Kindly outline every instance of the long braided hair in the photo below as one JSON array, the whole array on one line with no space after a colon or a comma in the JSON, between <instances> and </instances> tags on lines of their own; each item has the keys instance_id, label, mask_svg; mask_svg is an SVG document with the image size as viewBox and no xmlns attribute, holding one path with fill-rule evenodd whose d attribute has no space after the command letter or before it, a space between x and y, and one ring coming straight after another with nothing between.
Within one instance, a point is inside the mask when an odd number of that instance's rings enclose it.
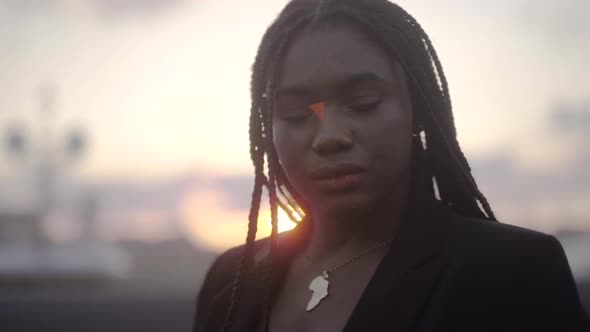
<instances>
[{"instance_id":1,"label":"long braided hair","mask_svg":"<svg viewBox=\"0 0 590 332\"><path fill-rule=\"evenodd\" d=\"M255 170L255 178L245 247L233 282L230 303L223 326L224 332L231 328L240 298L240 292L245 274L252 267L258 217L263 188L267 189L270 203L272 231L270 237L271 247L270 252L271 262L277 251L277 212L280 207L296 222L304 216L307 209L304 199L292 188L281 167L273 144L272 113L279 66L293 37L304 28L332 20L345 21L363 31L379 45L386 54L399 63L407 74L413 103L414 121L420 129L420 135L424 143L420 149L421 157L413 161L429 165L417 165L427 172L424 176L430 181L429 188L423 187L426 195L433 196L463 215L492 220L496 219L486 199L479 190L471 173L471 169L457 141L448 86L439 58L428 36L416 20L401 7L386 0L291 0L264 34L253 65L251 81L251 111L249 123L250 153Z\"/></svg>"}]
</instances>

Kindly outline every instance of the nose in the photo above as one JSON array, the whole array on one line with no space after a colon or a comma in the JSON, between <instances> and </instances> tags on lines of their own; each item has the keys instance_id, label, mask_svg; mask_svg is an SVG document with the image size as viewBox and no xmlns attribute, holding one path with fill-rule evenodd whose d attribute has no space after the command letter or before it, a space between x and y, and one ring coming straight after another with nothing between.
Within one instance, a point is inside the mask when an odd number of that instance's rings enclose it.
<instances>
[{"instance_id":1,"label":"nose","mask_svg":"<svg viewBox=\"0 0 590 332\"><path fill-rule=\"evenodd\" d=\"M334 154L348 150L353 146L351 131L345 127L340 119L338 110L326 105L322 120L318 121L318 130L312 144L312 148L314 152L320 155L325 155Z\"/></svg>"}]
</instances>

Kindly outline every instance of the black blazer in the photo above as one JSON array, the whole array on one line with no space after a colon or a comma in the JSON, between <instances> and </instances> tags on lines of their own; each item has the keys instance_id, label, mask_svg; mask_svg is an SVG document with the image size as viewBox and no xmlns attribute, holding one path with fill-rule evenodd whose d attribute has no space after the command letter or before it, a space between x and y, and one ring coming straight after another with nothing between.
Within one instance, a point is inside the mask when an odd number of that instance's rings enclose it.
<instances>
[{"instance_id":1,"label":"black blazer","mask_svg":"<svg viewBox=\"0 0 590 332\"><path fill-rule=\"evenodd\" d=\"M380 264L347 322L344 332L377 331L418 331L422 332L455 331L491 331L495 332L518 331L573 331L590 332L590 323L587 312L582 307L568 263L561 245L553 236L505 224L459 216L450 209L438 202L419 205L400 227L397 238ZM244 246L229 250L221 255L210 268L198 297L194 331L219 331L229 304L232 281ZM256 250L261 258L252 272L246 275L240 301L232 331L253 331L259 322L262 306L262 295L267 285L260 280L260 269L264 268L265 252L269 244L268 238L256 242ZM286 267L298 244L302 242L302 226L280 237L281 259Z\"/></svg>"}]
</instances>

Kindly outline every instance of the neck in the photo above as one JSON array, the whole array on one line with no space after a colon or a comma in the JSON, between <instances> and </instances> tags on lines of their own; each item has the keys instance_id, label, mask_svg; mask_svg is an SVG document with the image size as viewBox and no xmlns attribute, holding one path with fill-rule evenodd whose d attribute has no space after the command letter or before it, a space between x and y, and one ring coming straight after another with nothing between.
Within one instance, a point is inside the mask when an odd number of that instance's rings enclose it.
<instances>
[{"instance_id":1,"label":"neck","mask_svg":"<svg viewBox=\"0 0 590 332\"><path fill-rule=\"evenodd\" d=\"M337 253L347 254L361 251L373 245L390 240L394 237L397 229L402 220L407 206L409 185L405 184L392 192L386 199L366 209L351 211L323 211L319 209L312 210L311 216L313 221L309 242L305 250L306 255L312 259L321 259Z\"/></svg>"}]
</instances>

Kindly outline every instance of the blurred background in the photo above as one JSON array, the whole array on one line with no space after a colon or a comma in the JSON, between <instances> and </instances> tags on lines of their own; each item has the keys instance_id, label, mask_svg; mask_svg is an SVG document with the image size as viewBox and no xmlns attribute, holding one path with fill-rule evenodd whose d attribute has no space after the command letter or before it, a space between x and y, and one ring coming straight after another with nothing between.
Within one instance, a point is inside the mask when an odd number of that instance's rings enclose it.
<instances>
[{"instance_id":1,"label":"blurred background","mask_svg":"<svg viewBox=\"0 0 590 332\"><path fill-rule=\"evenodd\" d=\"M248 153L249 79L250 69L261 35L287 1L283 0L0 0L0 325L15 331L190 331L195 298L207 268L217 253L244 241L253 174ZM403 0L398 1L422 23L437 48L449 81L460 141L479 184L501 221L557 235L565 249L585 304L590 309L590 86L590 1L500 0L494 2ZM267 207L262 209L259 238L269 232ZM281 214L280 229L285 230L294 226Z\"/></svg>"}]
</instances>

